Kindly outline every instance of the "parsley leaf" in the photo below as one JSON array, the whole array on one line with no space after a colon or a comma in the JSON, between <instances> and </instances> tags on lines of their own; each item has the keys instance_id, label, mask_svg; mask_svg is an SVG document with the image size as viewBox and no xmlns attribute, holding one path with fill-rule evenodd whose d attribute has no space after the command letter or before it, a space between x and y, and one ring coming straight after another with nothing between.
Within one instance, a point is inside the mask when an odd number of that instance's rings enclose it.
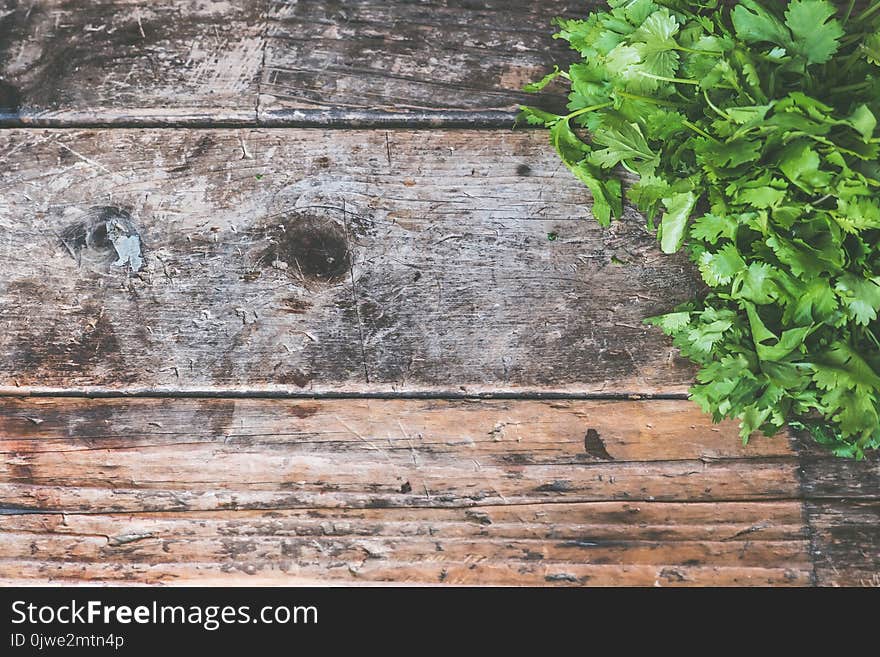
<instances>
[{"instance_id":1,"label":"parsley leaf","mask_svg":"<svg viewBox=\"0 0 880 657\"><path fill-rule=\"evenodd\" d=\"M836 13L835 7L825 0L792 0L785 14L786 24L791 30L794 40L793 45L795 51L805 58L808 64L826 63L839 48L839 39L845 34L839 22L832 18Z\"/></svg>"},{"instance_id":2,"label":"parsley leaf","mask_svg":"<svg viewBox=\"0 0 880 657\"><path fill-rule=\"evenodd\" d=\"M709 289L707 296L648 321L669 334L677 348L700 367L690 396L716 420L738 418L744 440L754 431L773 434L787 424L807 430L835 454L862 458L867 450L880 447L880 199L880 10L841 14L829 0L738 0L732 4L709 0L608 0L608 10L595 10L582 20L558 20L556 38L567 41L581 58L566 70L555 69L526 89L536 93L552 82L571 84L567 116L534 107L522 107L523 122L549 129L550 141L570 171L591 190L593 215L602 226L622 216L624 200L640 208L666 254L686 249ZM628 171L630 184L625 190L620 171Z\"/></svg>"}]
</instances>

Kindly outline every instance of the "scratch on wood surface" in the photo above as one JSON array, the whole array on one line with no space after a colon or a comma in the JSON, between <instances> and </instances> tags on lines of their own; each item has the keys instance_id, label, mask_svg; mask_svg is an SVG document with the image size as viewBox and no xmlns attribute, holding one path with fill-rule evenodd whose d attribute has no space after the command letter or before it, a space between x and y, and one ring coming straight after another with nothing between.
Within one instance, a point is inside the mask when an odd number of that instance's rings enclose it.
<instances>
[{"instance_id":1,"label":"scratch on wood surface","mask_svg":"<svg viewBox=\"0 0 880 657\"><path fill-rule=\"evenodd\" d=\"M202 93L215 93L232 94L245 92L250 88L253 81L258 78L263 61L264 39L258 35L254 37L245 37L234 43L229 43L229 39L224 39L209 49L192 51L190 56L199 58L200 62L194 73L194 79L200 83Z\"/></svg>"},{"instance_id":2,"label":"scratch on wood surface","mask_svg":"<svg viewBox=\"0 0 880 657\"><path fill-rule=\"evenodd\" d=\"M154 533L131 533L108 537L108 544L115 547L125 545L150 538L154 538Z\"/></svg>"},{"instance_id":3,"label":"scratch on wood surface","mask_svg":"<svg viewBox=\"0 0 880 657\"><path fill-rule=\"evenodd\" d=\"M111 175L116 175L115 173L103 165L79 152L62 142L58 141L57 144L63 149L71 153L83 161Z\"/></svg>"}]
</instances>

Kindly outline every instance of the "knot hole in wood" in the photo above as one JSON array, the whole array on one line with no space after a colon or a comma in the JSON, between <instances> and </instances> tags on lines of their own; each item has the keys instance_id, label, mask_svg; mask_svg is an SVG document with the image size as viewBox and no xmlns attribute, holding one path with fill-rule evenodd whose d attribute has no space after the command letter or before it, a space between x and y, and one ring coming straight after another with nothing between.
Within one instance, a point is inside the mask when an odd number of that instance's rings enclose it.
<instances>
[{"instance_id":1,"label":"knot hole in wood","mask_svg":"<svg viewBox=\"0 0 880 657\"><path fill-rule=\"evenodd\" d=\"M60 234L61 243L79 263L101 264L128 267L133 272L138 272L144 265L143 247L139 231L136 227L129 210L113 206L96 206L85 211L80 218L69 224Z\"/></svg>"},{"instance_id":2,"label":"knot hole in wood","mask_svg":"<svg viewBox=\"0 0 880 657\"><path fill-rule=\"evenodd\" d=\"M268 227L265 235L268 245L262 250L259 260L261 264L283 270L295 279L316 282L339 283L350 274L351 258L346 227L334 219L303 210L293 210L281 216Z\"/></svg>"},{"instance_id":3,"label":"knot hole in wood","mask_svg":"<svg viewBox=\"0 0 880 657\"><path fill-rule=\"evenodd\" d=\"M368 189L351 180L335 178L331 175L317 175L299 180L278 190L273 196L268 217L250 233L258 250L256 261L262 269L282 269L289 278L308 287L313 283L339 284L351 276L354 260L353 252L358 240L371 234L375 227L374 207L364 199L372 199Z\"/></svg>"}]
</instances>

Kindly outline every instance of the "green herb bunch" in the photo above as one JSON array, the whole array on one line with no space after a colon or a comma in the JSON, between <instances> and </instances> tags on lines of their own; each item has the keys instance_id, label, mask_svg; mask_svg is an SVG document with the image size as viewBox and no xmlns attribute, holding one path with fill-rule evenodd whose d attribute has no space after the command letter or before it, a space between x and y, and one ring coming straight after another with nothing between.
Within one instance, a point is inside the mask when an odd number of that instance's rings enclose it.
<instances>
[{"instance_id":1,"label":"green herb bunch","mask_svg":"<svg viewBox=\"0 0 880 657\"><path fill-rule=\"evenodd\" d=\"M685 247L711 291L706 298L649 321L669 333L682 353L700 366L691 397L717 420L739 418L744 441L756 430L771 436L787 424L809 431L838 455L863 457L866 449L880 447L880 175L878 121L880 114L880 0L858 9L854 0L839 8L825 0L795 0L765 5L757 1L609 0L610 8L579 20L557 20L558 38L566 40L582 59L526 88L535 93L559 77L571 85L567 115L523 106L523 119L549 128L551 141L566 165L593 193L593 214L603 226L621 215L624 197L645 214L667 254ZM621 168L629 172L632 184L622 188Z\"/></svg>"}]
</instances>

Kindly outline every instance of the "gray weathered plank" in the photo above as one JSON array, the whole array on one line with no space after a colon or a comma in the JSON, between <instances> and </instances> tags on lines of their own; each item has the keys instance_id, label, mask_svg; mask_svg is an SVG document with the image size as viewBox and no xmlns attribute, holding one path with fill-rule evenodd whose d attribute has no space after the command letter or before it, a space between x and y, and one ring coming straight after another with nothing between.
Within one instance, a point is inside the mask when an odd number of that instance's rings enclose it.
<instances>
[{"instance_id":1,"label":"gray weathered plank","mask_svg":"<svg viewBox=\"0 0 880 657\"><path fill-rule=\"evenodd\" d=\"M571 60L566 44L552 39L551 21L555 16L580 17L596 2L539 2L498 0L476 3L465 0L422 0L418 2L377 2L366 0L351 2L309 3L275 0L271 3L266 40L266 63L260 90L260 121L269 122L300 120L314 110L356 111L361 110L390 110L396 112L513 110L521 102L534 102L534 97L521 92L523 85L544 75L555 64ZM541 102L561 104L561 99L544 97Z\"/></svg>"},{"instance_id":2,"label":"gray weathered plank","mask_svg":"<svg viewBox=\"0 0 880 657\"><path fill-rule=\"evenodd\" d=\"M812 499L880 501L880 455L876 450L869 453L868 457L862 460L838 458L829 458L829 454L807 436L799 435L795 443L800 454L801 465L800 469L805 497Z\"/></svg>"},{"instance_id":3,"label":"gray weathered plank","mask_svg":"<svg viewBox=\"0 0 880 657\"><path fill-rule=\"evenodd\" d=\"M806 511L812 536L812 555L817 583L824 586L880 586L880 501L841 500L833 502L807 502Z\"/></svg>"},{"instance_id":4,"label":"gray weathered plank","mask_svg":"<svg viewBox=\"0 0 880 657\"><path fill-rule=\"evenodd\" d=\"M251 0L240 2L97 0L86 3L76 0L34 0L8 3L0 13L0 107L9 122L78 124L173 123L211 122L255 124L256 106L264 48L265 2Z\"/></svg>"},{"instance_id":5,"label":"gray weathered plank","mask_svg":"<svg viewBox=\"0 0 880 657\"><path fill-rule=\"evenodd\" d=\"M563 44L551 39L553 16L579 14L583 8L558 0L536 4L525 0L478 3L456 0L320 2L253 0L238 2L102 0L86 3L75 0L33 0L13 3L0 13L0 111L6 122L39 125L71 125L254 124L259 120L269 123L371 123L407 120L428 124L438 122L464 124L509 123L514 106L525 98L521 86L569 57Z\"/></svg>"},{"instance_id":6,"label":"gray weathered plank","mask_svg":"<svg viewBox=\"0 0 880 657\"><path fill-rule=\"evenodd\" d=\"M825 586L880 586L880 473L880 453L872 452L863 460L844 459L831 457L808 436L801 434L796 436L793 445L800 455L799 473L804 504L804 515L811 533L811 549L816 583Z\"/></svg>"},{"instance_id":7,"label":"gray weathered plank","mask_svg":"<svg viewBox=\"0 0 880 657\"><path fill-rule=\"evenodd\" d=\"M525 100L558 108L564 102L563 86L553 86L537 100L521 91L522 85L571 60L574 56L564 42L552 39L554 17L581 17L604 1L591 0L575 3L564 0L492 0L476 3L469 0L356 0L302 3L295 0L192 1L188 0L91 0L24 0L7 3L0 13L0 124L58 127L112 125L268 125L467 126L511 124L516 106Z\"/></svg>"},{"instance_id":8,"label":"gray weathered plank","mask_svg":"<svg viewBox=\"0 0 880 657\"><path fill-rule=\"evenodd\" d=\"M589 193L561 167L540 133L526 132L252 130L168 131L156 130L68 131L6 130L0 136L0 263L0 389L15 392L51 389L290 392L447 392L560 391L568 393L682 393L693 375L659 331L644 327L642 319L667 310L698 293L697 276L683 257L664 257L634 211L606 231L591 219Z\"/></svg>"}]
</instances>

